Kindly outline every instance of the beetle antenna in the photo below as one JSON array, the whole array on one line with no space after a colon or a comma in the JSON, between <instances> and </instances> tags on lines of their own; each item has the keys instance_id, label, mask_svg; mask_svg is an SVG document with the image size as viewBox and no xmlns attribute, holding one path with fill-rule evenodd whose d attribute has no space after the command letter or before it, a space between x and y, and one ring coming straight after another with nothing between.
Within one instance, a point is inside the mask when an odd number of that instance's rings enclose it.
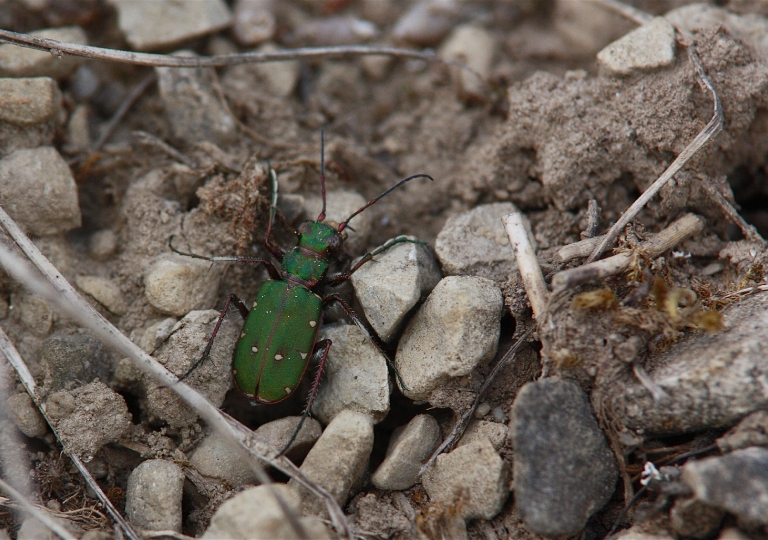
<instances>
[{"instance_id":1,"label":"beetle antenna","mask_svg":"<svg viewBox=\"0 0 768 540\"><path fill-rule=\"evenodd\" d=\"M320 178L321 182L322 206L322 210L317 219L318 223L324 220L326 215L326 188L325 179L324 156L324 126L321 130L321 174Z\"/></svg>"},{"instance_id":2,"label":"beetle antenna","mask_svg":"<svg viewBox=\"0 0 768 540\"><path fill-rule=\"evenodd\" d=\"M356 211L338 226L338 232L343 231L347 226L350 220L363 211L402 185L416 178L426 178L431 181L435 181L432 177L426 174L418 174L405 178L378 196Z\"/></svg>"}]
</instances>

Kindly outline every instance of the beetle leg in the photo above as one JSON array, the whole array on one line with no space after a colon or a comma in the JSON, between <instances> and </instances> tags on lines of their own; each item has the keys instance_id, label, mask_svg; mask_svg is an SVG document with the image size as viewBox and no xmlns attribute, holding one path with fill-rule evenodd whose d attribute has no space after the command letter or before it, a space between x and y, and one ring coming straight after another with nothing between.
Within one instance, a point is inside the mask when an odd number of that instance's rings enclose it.
<instances>
[{"instance_id":1,"label":"beetle leg","mask_svg":"<svg viewBox=\"0 0 768 540\"><path fill-rule=\"evenodd\" d=\"M271 278L277 280L282 279L280 273L275 267L271 261L265 259L231 256L217 256L211 257L200 255L194 253L181 251L175 248L172 244L174 238L173 234L169 239L169 248L176 254L193 258L205 260L212 262L237 262L255 264L264 264Z\"/></svg>"},{"instance_id":2,"label":"beetle leg","mask_svg":"<svg viewBox=\"0 0 768 540\"><path fill-rule=\"evenodd\" d=\"M337 285L346 280L365 263L371 261L375 256L400 243L412 243L426 245L426 242L412 240L403 236L399 236L389 241L372 252L366 253L348 272L338 273L328 277L323 282L330 285Z\"/></svg>"},{"instance_id":3,"label":"beetle leg","mask_svg":"<svg viewBox=\"0 0 768 540\"><path fill-rule=\"evenodd\" d=\"M321 378L332 342L330 339L324 339L315 344L313 352L313 361L319 354L320 358L319 365L309 394L306 407L298 424L288 442L278 455L279 456L284 454L295 440L302 427L305 420L309 414L318 389Z\"/></svg>"},{"instance_id":4,"label":"beetle leg","mask_svg":"<svg viewBox=\"0 0 768 540\"><path fill-rule=\"evenodd\" d=\"M389 366L393 371L402 390L407 390L407 387L404 383L397 369L387 353L383 349L374 332L367 327L366 323L363 322L342 298L337 294L332 294L323 299L323 304L329 303L335 301L339 303L353 321L363 332L384 357Z\"/></svg>"},{"instance_id":5,"label":"beetle leg","mask_svg":"<svg viewBox=\"0 0 768 540\"><path fill-rule=\"evenodd\" d=\"M205 361L209 357L215 338L220 330L220 326L233 302L243 318L246 319L249 313L249 311L245 304L234 294L230 294L227 299L221 312L205 349L200 359L196 361L191 368L178 379L179 382L185 379Z\"/></svg>"}]
</instances>

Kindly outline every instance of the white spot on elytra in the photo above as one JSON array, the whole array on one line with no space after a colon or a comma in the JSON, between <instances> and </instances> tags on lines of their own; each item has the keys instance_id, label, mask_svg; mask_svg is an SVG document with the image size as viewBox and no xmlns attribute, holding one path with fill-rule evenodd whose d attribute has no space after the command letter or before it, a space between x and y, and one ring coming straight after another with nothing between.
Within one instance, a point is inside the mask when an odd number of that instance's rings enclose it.
<instances>
[{"instance_id":1,"label":"white spot on elytra","mask_svg":"<svg viewBox=\"0 0 768 540\"><path fill-rule=\"evenodd\" d=\"M276 354L274 358L278 361L282 360L284 357L280 354Z\"/></svg>"},{"instance_id":2,"label":"white spot on elytra","mask_svg":"<svg viewBox=\"0 0 768 540\"><path fill-rule=\"evenodd\" d=\"M246 333L245 332L241 332L240 337L241 339L246 336Z\"/></svg>"},{"instance_id":3,"label":"white spot on elytra","mask_svg":"<svg viewBox=\"0 0 768 540\"><path fill-rule=\"evenodd\" d=\"M291 388L289 387L285 387L284 390L287 393L285 394L290 394L291 392Z\"/></svg>"},{"instance_id":4,"label":"white spot on elytra","mask_svg":"<svg viewBox=\"0 0 768 540\"><path fill-rule=\"evenodd\" d=\"M238 370L237 369L233 369L233 375L237 375L238 374Z\"/></svg>"},{"instance_id":5,"label":"white spot on elytra","mask_svg":"<svg viewBox=\"0 0 768 540\"><path fill-rule=\"evenodd\" d=\"M317 323L316 321L310 321L309 323L310 327L315 327Z\"/></svg>"},{"instance_id":6,"label":"white spot on elytra","mask_svg":"<svg viewBox=\"0 0 768 540\"><path fill-rule=\"evenodd\" d=\"M256 308L258 304L257 303L255 300L252 306L252 308Z\"/></svg>"},{"instance_id":7,"label":"white spot on elytra","mask_svg":"<svg viewBox=\"0 0 768 540\"><path fill-rule=\"evenodd\" d=\"M299 353L302 359L305 359L307 355L308 354L300 351L299 352Z\"/></svg>"},{"instance_id":8,"label":"white spot on elytra","mask_svg":"<svg viewBox=\"0 0 768 540\"><path fill-rule=\"evenodd\" d=\"M252 350L253 353L258 353L258 348L255 346L253 346L251 350Z\"/></svg>"}]
</instances>

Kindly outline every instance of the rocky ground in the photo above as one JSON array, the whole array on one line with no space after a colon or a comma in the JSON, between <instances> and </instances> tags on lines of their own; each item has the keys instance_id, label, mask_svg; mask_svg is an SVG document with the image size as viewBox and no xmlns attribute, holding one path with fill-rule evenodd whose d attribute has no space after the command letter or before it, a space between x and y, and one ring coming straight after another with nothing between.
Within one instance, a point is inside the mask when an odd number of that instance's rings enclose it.
<instances>
[{"instance_id":1,"label":"rocky ground","mask_svg":"<svg viewBox=\"0 0 768 540\"><path fill-rule=\"evenodd\" d=\"M210 55L312 46L370 44L434 49L440 57L472 68L402 57L368 56L203 68L148 68L0 45L0 205L101 314L177 376L198 361L229 293L251 305L267 273L261 265L201 260L173 253L169 246L205 256L270 257L263 243L269 215L270 165L278 172L279 194L273 240L290 249L297 225L320 214L320 137L324 128L328 222L340 222L403 177L421 175L354 218L335 271L400 234L413 239L387 249L340 286L316 289L344 297L377 333L379 348L335 304L325 310L319 337L333 341L312 413L286 455L340 503L356 538L686 538L730 540L768 538L768 411L766 242L768 231L768 2L733 0L696 4L682 0L627 0L638 12L618 13L586 0L362 0L106 1L0 0L0 28L64 41L125 50ZM11 369L3 369L2 478L28 484L38 503L81 539L116 538L111 519L67 456L78 457L129 522L148 538L292 537L284 512L241 457L172 392L14 280L0 272L0 323L39 385L33 401ZM256 405L232 386L232 354L244 321L233 309L222 324L209 358L186 381L209 400L277 448L285 446L298 423L313 376L280 405ZM566 270L581 267L596 241L713 118L713 97L696 70L686 41L691 39L723 107L723 128L641 211L610 248L624 263L613 272L558 289ZM336 537L324 505L295 481L272 469L279 492L312 539ZM500 218L520 211L548 287L539 310ZM54 536L5 497L0 498L0 538L36 539ZM421 468L463 415L471 419L466 430L421 475ZM511 345L531 330L522 347L481 395L483 384ZM683 221L687 232L659 251L653 243Z\"/></svg>"}]
</instances>

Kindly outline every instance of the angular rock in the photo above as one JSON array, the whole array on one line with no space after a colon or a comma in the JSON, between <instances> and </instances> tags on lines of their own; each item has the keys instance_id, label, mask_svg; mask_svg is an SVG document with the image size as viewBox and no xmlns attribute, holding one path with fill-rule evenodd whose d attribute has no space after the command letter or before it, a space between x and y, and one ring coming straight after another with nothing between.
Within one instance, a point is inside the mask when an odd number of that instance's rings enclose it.
<instances>
[{"instance_id":1,"label":"angular rock","mask_svg":"<svg viewBox=\"0 0 768 540\"><path fill-rule=\"evenodd\" d=\"M706 504L695 498L677 499L670 510L670 524L673 530L679 535L686 538L701 539L712 538L720 528L725 514L723 510Z\"/></svg>"},{"instance_id":2,"label":"angular rock","mask_svg":"<svg viewBox=\"0 0 768 540\"><path fill-rule=\"evenodd\" d=\"M152 264L145 276L145 294L150 304L161 313L178 316L183 316L192 311L207 308L215 305L218 291L221 269L208 262L174 254L162 256Z\"/></svg>"},{"instance_id":3,"label":"angular rock","mask_svg":"<svg viewBox=\"0 0 768 540\"><path fill-rule=\"evenodd\" d=\"M173 317L168 317L149 326L137 343L141 349L151 355L163 342L165 342L174 330L177 323L177 319Z\"/></svg>"},{"instance_id":4,"label":"angular rock","mask_svg":"<svg viewBox=\"0 0 768 540\"><path fill-rule=\"evenodd\" d=\"M507 426L503 423L479 420L475 420L470 423L456 447L472 443L482 438L488 439L493 445L494 449L499 450L503 445L509 430Z\"/></svg>"},{"instance_id":5,"label":"angular rock","mask_svg":"<svg viewBox=\"0 0 768 540\"><path fill-rule=\"evenodd\" d=\"M395 362L405 387L403 391L406 396L415 400L426 400L433 390L451 378L467 375L480 363L491 359L495 354L499 339L502 304L502 296L498 287L492 282L481 277L465 276L450 276L441 280L407 326L399 342Z\"/></svg>"},{"instance_id":6,"label":"angular rock","mask_svg":"<svg viewBox=\"0 0 768 540\"><path fill-rule=\"evenodd\" d=\"M731 513L748 523L768 525L768 449L755 447L751 447L720 457L707 458L696 461L690 461L683 467L682 480L690 486L698 500Z\"/></svg>"},{"instance_id":7,"label":"angular rock","mask_svg":"<svg viewBox=\"0 0 768 540\"><path fill-rule=\"evenodd\" d=\"M365 264L353 274L350 280L368 321L381 339L389 342L399 330L406 316L414 306L430 293L441 279L440 271L436 261L429 248L425 245L408 242L394 245Z\"/></svg>"},{"instance_id":8,"label":"angular rock","mask_svg":"<svg viewBox=\"0 0 768 540\"><path fill-rule=\"evenodd\" d=\"M676 42L674 27L664 17L656 17L606 47L597 54L598 65L609 73L618 76L623 76L642 71L649 71L666 67L674 63Z\"/></svg>"},{"instance_id":9,"label":"angular rock","mask_svg":"<svg viewBox=\"0 0 768 540\"><path fill-rule=\"evenodd\" d=\"M322 423L329 424L336 415L345 410L354 411L370 416L374 423L382 421L389 411L389 396L390 392L388 368L385 357L357 325L335 324L323 326L317 339L331 339L333 343L329 351L324 371L326 380L321 384L312 408L313 413Z\"/></svg>"},{"instance_id":10,"label":"angular rock","mask_svg":"<svg viewBox=\"0 0 768 540\"><path fill-rule=\"evenodd\" d=\"M439 427L437 421L430 415L422 414L415 417L405 426L394 431L389 443L384 460L371 477L371 481L378 489L387 490L403 490L412 487L419 479L418 474L421 468L437 447L441 440Z\"/></svg>"},{"instance_id":11,"label":"angular rock","mask_svg":"<svg viewBox=\"0 0 768 540\"><path fill-rule=\"evenodd\" d=\"M364 197L355 191L335 190L327 193L326 222L333 222L340 223L348 218L353 213L368 202ZM373 217L371 213L363 212L355 217L351 224L354 230L346 229L348 235L345 244L345 248L348 252L355 253L364 249L373 226ZM322 208L322 199L318 196L309 196L306 201L306 214L309 219L316 219Z\"/></svg>"},{"instance_id":12,"label":"angular rock","mask_svg":"<svg viewBox=\"0 0 768 540\"><path fill-rule=\"evenodd\" d=\"M752 446L768 447L768 411L760 410L749 415L721 437L715 441L723 454Z\"/></svg>"},{"instance_id":13,"label":"angular rock","mask_svg":"<svg viewBox=\"0 0 768 540\"><path fill-rule=\"evenodd\" d=\"M65 147L67 153L87 150L91 143L89 124L89 108L85 105L77 105L70 115L66 127L66 143Z\"/></svg>"},{"instance_id":14,"label":"angular rock","mask_svg":"<svg viewBox=\"0 0 768 540\"><path fill-rule=\"evenodd\" d=\"M302 464L301 469L306 475L330 493L339 504L343 505L351 494L353 487L357 486L365 473L373 446L373 424L370 417L360 413L349 411L343 411L329 424ZM325 515L327 511L323 502L292 480L288 483L299 491L302 497L303 514Z\"/></svg>"},{"instance_id":15,"label":"angular rock","mask_svg":"<svg viewBox=\"0 0 768 540\"><path fill-rule=\"evenodd\" d=\"M538 534L549 536L572 535L582 530L590 516L602 508L611 499L618 476L618 470L615 459L595 418L586 395L576 383L567 380L543 379L525 385L518 393L512 408L511 431L515 453L514 468L514 487L516 507L527 528Z\"/></svg>"},{"instance_id":16,"label":"angular rock","mask_svg":"<svg viewBox=\"0 0 768 540\"><path fill-rule=\"evenodd\" d=\"M0 204L17 223L29 234L36 236L57 235L81 226L81 215L78 200L77 187L68 165L54 147L41 147L39 148L17 150L0 160Z\"/></svg>"},{"instance_id":17,"label":"angular rock","mask_svg":"<svg viewBox=\"0 0 768 540\"><path fill-rule=\"evenodd\" d=\"M450 217L436 239L435 250L445 275L474 275L498 281L505 281L517 268L516 259L501 221L503 216L519 210L511 203L495 203L479 206L472 210ZM524 220L535 248L534 236L526 217Z\"/></svg>"},{"instance_id":18,"label":"angular rock","mask_svg":"<svg viewBox=\"0 0 768 540\"><path fill-rule=\"evenodd\" d=\"M61 106L61 93L55 81L48 77L39 77L35 78L6 78L0 79L0 120L20 126L34 125L50 121L58 114Z\"/></svg>"},{"instance_id":19,"label":"angular rock","mask_svg":"<svg viewBox=\"0 0 768 540\"><path fill-rule=\"evenodd\" d=\"M486 438L457 448L448 454L439 455L433 466L423 475L423 484L433 504L438 502L448 506L455 506L463 519L467 521L474 518L491 519L500 511L508 495L509 472L503 461Z\"/></svg>"},{"instance_id":20,"label":"angular rock","mask_svg":"<svg viewBox=\"0 0 768 540\"><path fill-rule=\"evenodd\" d=\"M181 42L215 32L229 26L232 21L232 15L224 0L200 0L180 3L174 0L154 0L149 2L130 0L109 0L118 11L118 24L127 41L134 50L147 51L170 47Z\"/></svg>"},{"instance_id":21,"label":"angular rock","mask_svg":"<svg viewBox=\"0 0 768 540\"><path fill-rule=\"evenodd\" d=\"M276 25L274 0L236 0L234 7L234 18L233 33L237 42L244 46L254 46L271 39L275 33Z\"/></svg>"},{"instance_id":22,"label":"angular rock","mask_svg":"<svg viewBox=\"0 0 768 540\"><path fill-rule=\"evenodd\" d=\"M114 255L117 249L117 235L111 229L103 229L92 234L89 240L89 254L94 258L100 261L104 261Z\"/></svg>"},{"instance_id":23,"label":"angular rock","mask_svg":"<svg viewBox=\"0 0 768 540\"><path fill-rule=\"evenodd\" d=\"M218 509L211 519L210 525L201 538L205 540L213 540L251 538L255 540L267 540L292 539L297 537L297 533L291 526L274 495L276 492L292 511L297 512L300 504L300 496L286 484L273 484L269 486L259 486L245 490L223 503ZM322 522L315 518L298 518L309 538L320 540L330 539L331 537Z\"/></svg>"},{"instance_id":24,"label":"angular rock","mask_svg":"<svg viewBox=\"0 0 768 540\"><path fill-rule=\"evenodd\" d=\"M177 323L168 339L156 352L154 357L169 370L177 376L182 376L201 358L219 314L216 310L191 312ZM241 323L232 320L224 319L212 347L209 358L194 370L184 382L194 388L216 407L222 405L226 392L232 387L232 362L234 347L241 329ZM177 428L195 423L197 414L168 388L160 387L156 381L145 376L146 396L144 406L149 417L165 420L171 427Z\"/></svg>"},{"instance_id":25,"label":"angular rock","mask_svg":"<svg viewBox=\"0 0 768 540\"><path fill-rule=\"evenodd\" d=\"M46 411L51 422L66 450L87 462L105 445L118 440L128 431L132 424L131 417L123 397L112 390L102 382L97 381L70 391L61 390L50 395L45 403Z\"/></svg>"},{"instance_id":26,"label":"angular rock","mask_svg":"<svg viewBox=\"0 0 768 540\"><path fill-rule=\"evenodd\" d=\"M255 430L255 434L263 438L278 450L282 450L288 442L300 420L300 416L282 418L262 425ZM288 458L296 462L304 459L309 451L323 433L320 423L313 418L307 417L302 427L294 441L285 453Z\"/></svg>"},{"instance_id":27,"label":"angular rock","mask_svg":"<svg viewBox=\"0 0 768 540\"><path fill-rule=\"evenodd\" d=\"M297 25L290 37L291 43L303 46L339 46L360 44L377 37L380 33L375 24L349 15L310 19L304 21Z\"/></svg>"},{"instance_id":28,"label":"angular rock","mask_svg":"<svg viewBox=\"0 0 768 540\"><path fill-rule=\"evenodd\" d=\"M458 84L459 96L465 99L483 99L487 90L484 81L488 80L495 49L495 40L493 35L482 27L471 24L456 27L440 49L440 56L447 60L461 63L472 69L473 73L469 72L465 69L454 68L453 72L454 78Z\"/></svg>"},{"instance_id":29,"label":"angular rock","mask_svg":"<svg viewBox=\"0 0 768 540\"><path fill-rule=\"evenodd\" d=\"M109 279L96 276L76 276L76 285L84 292L92 297L110 311L116 315L122 315L126 313L127 309L122 293L118 285L113 281Z\"/></svg>"},{"instance_id":30,"label":"angular rock","mask_svg":"<svg viewBox=\"0 0 768 540\"><path fill-rule=\"evenodd\" d=\"M0 46L0 76L17 77L50 77L56 79L60 79L70 74L85 59L76 56L66 55L56 56L47 51L41 51L9 44ZM87 39L85 32L78 26L45 29L29 32L32 36L65 42L86 45Z\"/></svg>"},{"instance_id":31,"label":"angular rock","mask_svg":"<svg viewBox=\"0 0 768 540\"><path fill-rule=\"evenodd\" d=\"M250 67L259 79L264 81L272 95L283 98L290 96L293 92L299 79L300 71L300 65L298 61L289 60L281 62L271 62L255 64ZM258 48L258 52L271 52L279 50L277 46L271 43L266 43Z\"/></svg>"},{"instance_id":32,"label":"angular rock","mask_svg":"<svg viewBox=\"0 0 768 540\"><path fill-rule=\"evenodd\" d=\"M32 295L23 292L20 294L12 294L12 304L17 311L18 317L21 323L35 336L44 337L48 335L51 329L53 322L53 312L49 303Z\"/></svg>"},{"instance_id":33,"label":"angular rock","mask_svg":"<svg viewBox=\"0 0 768 540\"><path fill-rule=\"evenodd\" d=\"M45 385L53 390L69 389L89 383L95 379L108 380L111 366L110 354L105 350L100 341L85 333L58 333L44 340L40 353L45 375Z\"/></svg>"},{"instance_id":34,"label":"angular rock","mask_svg":"<svg viewBox=\"0 0 768 540\"><path fill-rule=\"evenodd\" d=\"M720 534L717 540L751 540L750 537L737 528L733 527L728 527L721 530Z\"/></svg>"},{"instance_id":35,"label":"angular rock","mask_svg":"<svg viewBox=\"0 0 768 540\"><path fill-rule=\"evenodd\" d=\"M651 360L654 367L649 373L651 381L667 393L669 397L657 402L646 388L635 380L628 380L612 386L608 391L606 406L610 407L614 420L631 430L660 434L673 434L710 429L731 425L750 413L768 407L768 386L762 383L768 376L768 365L765 361L765 344L768 339L768 294L754 295L723 310L723 323L728 330L711 334L691 333Z\"/></svg>"},{"instance_id":36,"label":"angular rock","mask_svg":"<svg viewBox=\"0 0 768 540\"><path fill-rule=\"evenodd\" d=\"M458 6L451 0L422 0L414 5L400 17L392 30L391 34L394 40L407 42L414 45L427 47L437 45L455 25L460 16Z\"/></svg>"},{"instance_id":37,"label":"angular rock","mask_svg":"<svg viewBox=\"0 0 768 540\"><path fill-rule=\"evenodd\" d=\"M28 437L43 437L48 431L48 425L32 399L27 393L21 393L9 397L6 401L6 406L9 413L14 422L21 432Z\"/></svg>"},{"instance_id":38,"label":"angular rock","mask_svg":"<svg viewBox=\"0 0 768 540\"><path fill-rule=\"evenodd\" d=\"M146 530L169 530L181 532L182 518L182 502L183 486L185 475L179 466L169 461L158 459L152 459L142 463L129 475L126 493L126 503L125 510L128 518L133 525Z\"/></svg>"}]
</instances>

